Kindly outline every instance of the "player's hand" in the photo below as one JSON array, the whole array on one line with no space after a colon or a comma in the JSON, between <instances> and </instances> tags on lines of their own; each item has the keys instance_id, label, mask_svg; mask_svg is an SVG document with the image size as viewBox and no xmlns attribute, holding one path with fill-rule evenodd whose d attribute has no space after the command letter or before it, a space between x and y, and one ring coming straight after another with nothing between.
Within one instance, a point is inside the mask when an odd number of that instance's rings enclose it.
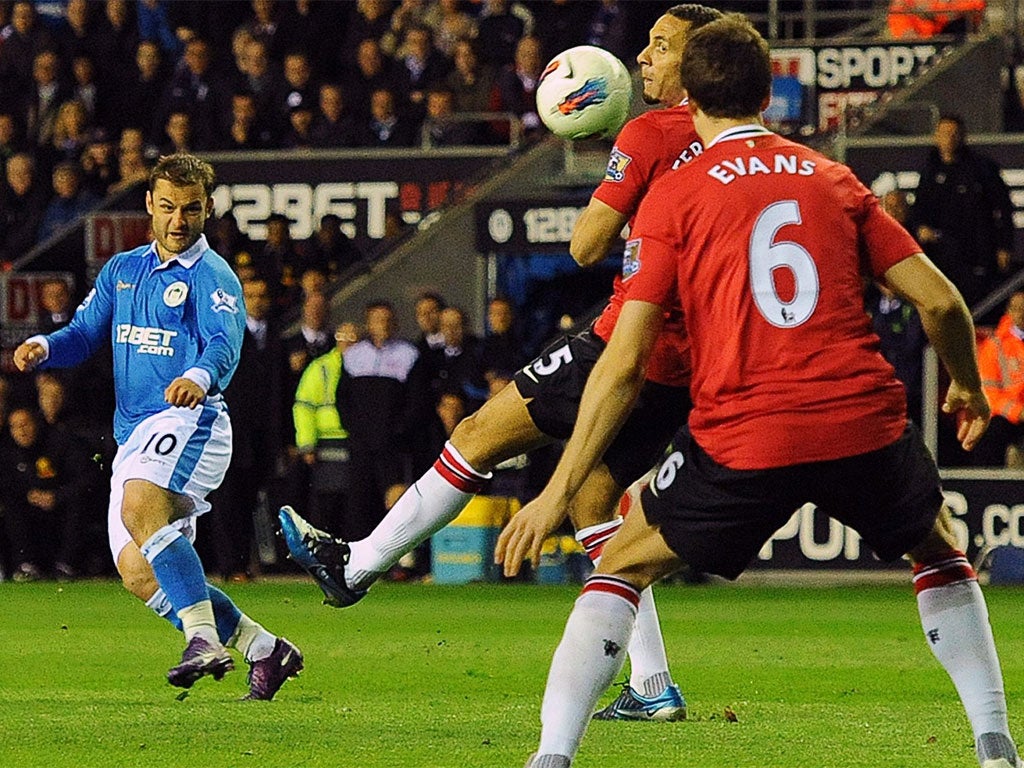
<instances>
[{"instance_id":1,"label":"player's hand","mask_svg":"<svg viewBox=\"0 0 1024 768\"><path fill-rule=\"evenodd\" d=\"M193 409L202 402L206 395L205 391L193 381L182 376L173 380L165 391L165 401L173 406Z\"/></svg>"},{"instance_id":2,"label":"player's hand","mask_svg":"<svg viewBox=\"0 0 1024 768\"><path fill-rule=\"evenodd\" d=\"M969 451L975 447L987 428L991 417L991 410L986 396L981 390L969 389L953 381L950 386L942 407L943 412L955 416L957 420L957 438L964 450Z\"/></svg>"},{"instance_id":3,"label":"player's hand","mask_svg":"<svg viewBox=\"0 0 1024 768\"><path fill-rule=\"evenodd\" d=\"M499 536L495 549L494 561L498 564L504 564L504 574L508 577L516 576L520 570L523 560L529 559L535 568L539 565L541 550L544 541L560 524L567 514L566 505L548 501L543 494L515 514Z\"/></svg>"},{"instance_id":4,"label":"player's hand","mask_svg":"<svg viewBox=\"0 0 1024 768\"><path fill-rule=\"evenodd\" d=\"M15 365L19 371L25 372L34 370L38 364L45 360L46 356L46 351L44 347L37 342L27 342L21 344L15 349L13 359Z\"/></svg>"}]
</instances>

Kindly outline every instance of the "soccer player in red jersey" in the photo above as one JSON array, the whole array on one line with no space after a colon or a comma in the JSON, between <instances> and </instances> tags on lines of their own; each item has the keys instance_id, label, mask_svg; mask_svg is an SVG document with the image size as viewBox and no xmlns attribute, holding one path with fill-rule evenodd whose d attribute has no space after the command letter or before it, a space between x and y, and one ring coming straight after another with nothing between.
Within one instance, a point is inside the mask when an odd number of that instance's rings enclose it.
<instances>
[{"instance_id":1,"label":"soccer player in red jersey","mask_svg":"<svg viewBox=\"0 0 1024 768\"><path fill-rule=\"evenodd\" d=\"M600 565L582 590L553 659L543 703L541 741L530 768L558 768L570 765L587 724L586 713L618 671L641 589L685 565L734 579L797 507L809 500L856 530L883 560L909 556L925 640L956 686L972 727L979 761L984 768L1018 768L1018 757L1008 727L1001 673L983 597L970 564L955 544L934 463L905 412L905 399L863 309L863 275L881 280L915 307L952 381L942 409L960 418L958 437L965 450L975 447L991 415L980 384L971 318L961 296L846 167L764 129L758 118L770 95L771 71L767 44L742 16L731 15L695 31L685 46L680 73L705 150L700 158L655 182L641 206L630 246L638 262L618 323L586 386L573 436L546 490L516 516L500 537L496 557L511 576L525 555L538 558L539 544L630 409L667 307L681 305L692 347L694 405L689 424L678 431L669 454L618 534L606 544Z\"/></svg>"},{"instance_id":2,"label":"soccer player in red jersey","mask_svg":"<svg viewBox=\"0 0 1024 768\"><path fill-rule=\"evenodd\" d=\"M557 341L515 375L512 383L457 426L438 461L398 501L368 538L350 543L338 541L306 524L289 506L281 510L282 529L293 557L316 579L332 605L350 605L362 598L369 586L415 546L450 522L485 485L491 470L504 460L570 436L586 379L613 330L637 263L628 248L609 304L590 330ZM572 256L585 267L603 260L654 180L699 154L701 148L680 82L678 66L686 35L722 14L698 4L672 6L650 29L648 46L638 55L646 101L666 106L629 121L617 137L604 179L575 226L571 244ZM654 346L642 394L619 439L609 445L577 492L569 513L580 541L592 559L598 560L604 543L623 523L614 513L625 489L654 466L689 411L688 346L678 311L666 318ZM686 704L670 673L651 592L644 589L630 653L631 681L617 700L597 716L601 719L683 719Z\"/></svg>"}]
</instances>

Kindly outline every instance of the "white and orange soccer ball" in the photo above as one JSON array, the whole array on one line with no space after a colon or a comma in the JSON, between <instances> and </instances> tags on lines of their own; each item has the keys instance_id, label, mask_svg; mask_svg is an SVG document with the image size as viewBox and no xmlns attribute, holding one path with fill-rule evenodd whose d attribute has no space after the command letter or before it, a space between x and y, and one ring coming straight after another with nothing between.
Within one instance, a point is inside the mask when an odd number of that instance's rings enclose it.
<instances>
[{"instance_id":1,"label":"white and orange soccer ball","mask_svg":"<svg viewBox=\"0 0 1024 768\"><path fill-rule=\"evenodd\" d=\"M615 136L628 117L632 95L632 80L624 64L610 52L595 46L584 45L567 49L552 59L545 68L536 91L537 112L544 124L557 136L567 139L577 139L594 135Z\"/></svg>"}]
</instances>

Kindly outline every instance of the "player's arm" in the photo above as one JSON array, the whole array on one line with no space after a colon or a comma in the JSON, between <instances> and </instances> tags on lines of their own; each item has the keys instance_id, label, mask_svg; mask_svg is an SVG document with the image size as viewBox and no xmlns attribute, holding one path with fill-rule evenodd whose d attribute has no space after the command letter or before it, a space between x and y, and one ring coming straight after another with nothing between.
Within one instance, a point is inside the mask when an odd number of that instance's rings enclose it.
<instances>
[{"instance_id":1,"label":"player's arm","mask_svg":"<svg viewBox=\"0 0 1024 768\"><path fill-rule=\"evenodd\" d=\"M633 408L644 382L646 366L663 323L664 312L661 305L644 301L629 300L624 305L608 344L592 370L584 390L575 427L551 478L539 496L516 514L500 535L495 552L495 562L503 563L506 576L516 575L524 558L538 563L543 540L565 519L569 502L598 463Z\"/></svg>"},{"instance_id":2,"label":"player's arm","mask_svg":"<svg viewBox=\"0 0 1024 768\"><path fill-rule=\"evenodd\" d=\"M165 391L165 400L172 406L195 408L213 388L222 390L230 380L239 362L245 326L245 312L240 283L227 268L200 275L190 298L194 303L200 341L200 356L193 366L172 381Z\"/></svg>"},{"instance_id":3,"label":"player's arm","mask_svg":"<svg viewBox=\"0 0 1024 768\"><path fill-rule=\"evenodd\" d=\"M974 325L968 309L959 291L924 254L919 253L894 264L884 274L885 281L895 292L912 303L919 313L926 335L942 361L952 380L943 408L945 412L958 414L958 439L965 450L973 449L987 427L991 414L989 404L982 390L977 356Z\"/></svg>"},{"instance_id":4,"label":"player's arm","mask_svg":"<svg viewBox=\"0 0 1024 768\"><path fill-rule=\"evenodd\" d=\"M71 367L85 361L99 348L109 335L113 309L114 281L111 276L115 263L113 259L101 269L92 289L76 310L69 324L47 336L40 335L29 338L15 349L13 360L19 371L31 371L39 367Z\"/></svg>"},{"instance_id":5,"label":"player's arm","mask_svg":"<svg viewBox=\"0 0 1024 768\"><path fill-rule=\"evenodd\" d=\"M595 197L591 197L587 206L576 221L570 244L570 253L575 261L582 267L588 267L598 263L604 259L612 246L618 239L627 221L628 217Z\"/></svg>"}]
</instances>

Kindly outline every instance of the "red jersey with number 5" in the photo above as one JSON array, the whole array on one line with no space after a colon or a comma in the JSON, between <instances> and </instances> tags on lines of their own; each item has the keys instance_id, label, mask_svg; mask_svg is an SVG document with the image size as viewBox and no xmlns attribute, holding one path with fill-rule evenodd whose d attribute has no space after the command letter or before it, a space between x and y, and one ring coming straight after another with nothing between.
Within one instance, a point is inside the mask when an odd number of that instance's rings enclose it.
<instances>
[{"instance_id":1,"label":"red jersey with number 5","mask_svg":"<svg viewBox=\"0 0 1024 768\"><path fill-rule=\"evenodd\" d=\"M684 105L648 112L628 122L618 136L612 150L604 179L592 196L629 218L631 229L641 201L653 182L675 166L682 165L700 154L702 146L694 128L688 106ZM655 345L647 370L647 380L671 386L687 386L689 382L689 345L679 311L666 314L664 328ZM623 256L623 269L615 278L612 297L594 326L595 333L605 341L609 340L623 304L627 299L628 286L635 264L628 246Z\"/></svg>"},{"instance_id":2,"label":"red jersey with number 5","mask_svg":"<svg viewBox=\"0 0 1024 768\"><path fill-rule=\"evenodd\" d=\"M691 343L694 409L689 422L694 439L714 460L733 469L759 469L841 458L875 450L896 441L906 426L905 393L882 354L863 305L864 277L879 277L895 264L922 250L909 234L880 208L876 199L845 166L755 125L726 130L692 163L655 183L639 208L632 245L639 263L629 297L668 305L680 301ZM671 275L677 283L666 290Z\"/></svg>"}]
</instances>

